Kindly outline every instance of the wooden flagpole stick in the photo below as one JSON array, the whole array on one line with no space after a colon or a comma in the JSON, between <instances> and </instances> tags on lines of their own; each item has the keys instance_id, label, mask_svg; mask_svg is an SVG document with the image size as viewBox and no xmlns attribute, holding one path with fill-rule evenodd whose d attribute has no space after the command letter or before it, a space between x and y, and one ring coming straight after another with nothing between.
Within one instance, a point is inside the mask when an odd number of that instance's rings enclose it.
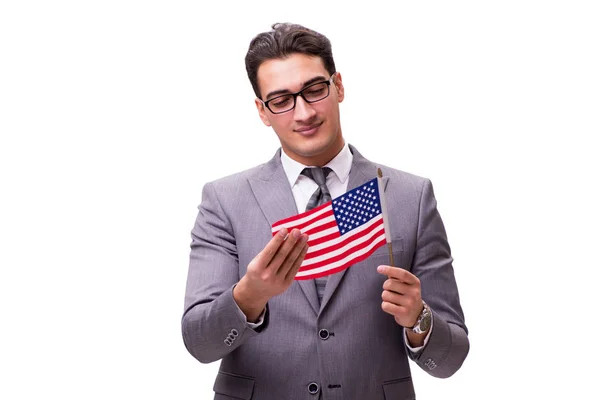
<instances>
[{"instance_id":1,"label":"wooden flagpole stick","mask_svg":"<svg viewBox=\"0 0 600 400\"><path fill-rule=\"evenodd\" d=\"M382 170L379 168L377 169L378 179L377 178L378 183L379 195L381 204L382 212L384 223L384 230L389 254L390 266L394 267L394 263L392 247L392 242L390 232L389 221L387 211L387 206L386 199L384 193L384 186L382 178L383 178Z\"/></svg>"}]
</instances>

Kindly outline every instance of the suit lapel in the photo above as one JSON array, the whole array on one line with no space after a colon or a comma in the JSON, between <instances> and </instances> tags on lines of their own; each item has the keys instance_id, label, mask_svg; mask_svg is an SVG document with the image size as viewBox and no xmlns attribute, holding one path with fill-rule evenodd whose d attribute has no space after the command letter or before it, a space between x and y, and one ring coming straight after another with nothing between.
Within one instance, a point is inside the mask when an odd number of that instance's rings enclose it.
<instances>
[{"instance_id":1,"label":"suit lapel","mask_svg":"<svg viewBox=\"0 0 600 400\"><path fill-rule=\"evenodd\" d=\"M353 155L352 166L350 172L347 191L351 190L376 177L377 175L377 166L363 157L352 145L348 145ZM329 276L321 304L320 312L322 312L334 294L337 288L342 281L346 273L347 269ZM384 190L387 186L388 178L383 176Z\"/></svg>"},{"instance_id":2,"label":"suit lapel","mask_svg":"<svg viewBox=\"0 0 600 400\"><path fill-rule=\"evenodd\" d=\"M255 197L262 211L270 225L282 219L298 214L298 212L291 188L288 181L281 163L281 155L280 150L275 155L272 160L265 164L259 173L257 177L249 178L249 183ZM319 309L318 299L315 285L313 280L303 280L294 282L301 287L301 289L311 306L316 315Z\"/></svg>"}]
</instances>

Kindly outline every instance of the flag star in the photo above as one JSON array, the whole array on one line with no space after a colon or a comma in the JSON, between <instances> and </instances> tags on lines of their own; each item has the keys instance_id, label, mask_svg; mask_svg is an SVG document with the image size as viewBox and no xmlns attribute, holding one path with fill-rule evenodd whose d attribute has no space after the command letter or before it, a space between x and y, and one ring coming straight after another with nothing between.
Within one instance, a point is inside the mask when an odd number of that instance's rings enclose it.
<instances>
[{"instance_id":1,"label":"flag star","mask_svg":"<svg viewBox=\"0 0 600 400\"><path fill-rule=\"evenodd\" d=\"M378 198L375 196L373 196L373 200L376 200Z\"/></svg>"},{"instance_id":2,"label":"flag star","mask_svg":"<svg viewBox=\"0 0 600 400\"><path fill-rule=\"evenodd\" d=\"M372 218L373 216L373 214L369 214L369 217Z\"/></svg>"},{"instance_id":3,"label":"flag star","mask_svg":"<svg viewBox=\"0 0 600 400\"><path fill-rule=\"evenodd\" d=\"M359 224L359 222L354 223L358 226Z\"/></svg>"},{"instance_id":4,"label":"flag star","mask_svg":"<svg viewBox=\"0 0 600 400\"><path fill-rule=\"evenodd\" d=\"M379 212L379 210L376 210L376 214L380 213Z\"/></svg>"},{"instance_id":5,"label":"flag star","mask_svg":"<svg viewBox=\"0 0 600 400\"><path fill-rule=\"evenodd\" d=\"M371 205L373 205L373 202L371 201L368 203Z\"/></svg>"},{"instance_id":6,"label":"flag star","mask_svg":"<svg viewBox=\"0 0 600 400\"><path fill-rule=\"evenodd\" d=\"M371 187L373 184L373 182L371 182L370 185Z\"/></svg>"}]
</instances>

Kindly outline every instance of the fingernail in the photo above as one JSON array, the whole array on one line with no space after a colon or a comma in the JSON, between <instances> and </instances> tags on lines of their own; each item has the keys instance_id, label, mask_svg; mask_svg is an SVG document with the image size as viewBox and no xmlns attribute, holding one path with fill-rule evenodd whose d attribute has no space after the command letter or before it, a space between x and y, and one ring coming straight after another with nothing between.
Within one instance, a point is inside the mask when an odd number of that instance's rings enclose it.
<instances>
[{"instance_id":1,"label":"fingernail","mask_svg":"<svg viewBox=\"0 0 600 400\"><path fill-rule=\"evenodd\" d=\"M377 271L381 273L383 272L385 267L381 265L379 267L378 265Z\"/></svg>"},{"instance_id":2,"label":"fingernail","mask_svg":"<svg viewBox=\"0 0 600 400\"><path fill-rule=\"evenodd\" d=\"M288 233L286 228L283 228L279 231L279 235L283 237L285 237L287 234Z\"/></svg>"},{"instance_id":3,"label":"fingernail","mask_svg":"<svg viewBox=\"0 0 600 400\"><path fill-rule=\"evenodd\" d=\"M297 239L300 237L301 233L299 230L295 230L294 232L293 230L293 236L296 240Z\"/></svg>"}]
</instances>

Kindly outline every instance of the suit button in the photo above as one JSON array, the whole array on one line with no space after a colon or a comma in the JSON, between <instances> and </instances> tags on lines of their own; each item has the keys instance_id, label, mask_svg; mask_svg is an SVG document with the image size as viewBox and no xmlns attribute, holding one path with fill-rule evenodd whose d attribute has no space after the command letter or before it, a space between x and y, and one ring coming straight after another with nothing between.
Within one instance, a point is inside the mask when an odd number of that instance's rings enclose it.
<instances>
[{"instance_id":1,"label":"suit button","mask_svg":"<svg viewBox=\"0 0 600 400\"><path fill-rule=\"evenodd\" d=\"M328 339L330 335L328 331L329 330L323 329L322 328L319 332L319 336L322 340L326 340Z\"/></svg>"},{"instance_id":2,"label":"suit button","mask_svg":"<svg viewBox=\"0 0 600 400\"><path fill-rule=\"evenodd\" d=\"M319 386L317 383L313 382L308 385L308 390L310 394L314 395L318 393L319 391Z\"/></svg>"}]
</instances>

